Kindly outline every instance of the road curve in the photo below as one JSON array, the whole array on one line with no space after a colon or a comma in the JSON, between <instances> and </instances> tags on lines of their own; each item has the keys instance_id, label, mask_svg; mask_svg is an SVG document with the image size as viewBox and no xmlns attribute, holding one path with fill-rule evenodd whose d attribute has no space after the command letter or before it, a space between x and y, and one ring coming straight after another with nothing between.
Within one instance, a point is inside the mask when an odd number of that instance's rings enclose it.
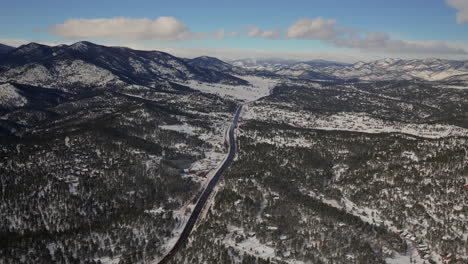
<instances>
[{"instance_id":1,"label":"road curve","mask_svg":"<svg viewBox=\"0 0 468 264\"><path fill-rule=\"evenodd\" d=\"M217 183L225 169L231 164L234 159L235 155L236 148L235 137L235 129L236 131L239 116L242 110L242 105L240 105L236 112L228 133L229 143L229 151L227 157L222 165L216 172L199 198L193 211L189 219L180 236L177 241L169 252L158 264L165 264L174 256L177 251L187 239L191 232L197 220L201 213L203 208Z\"/></svg>"}]
</instances>

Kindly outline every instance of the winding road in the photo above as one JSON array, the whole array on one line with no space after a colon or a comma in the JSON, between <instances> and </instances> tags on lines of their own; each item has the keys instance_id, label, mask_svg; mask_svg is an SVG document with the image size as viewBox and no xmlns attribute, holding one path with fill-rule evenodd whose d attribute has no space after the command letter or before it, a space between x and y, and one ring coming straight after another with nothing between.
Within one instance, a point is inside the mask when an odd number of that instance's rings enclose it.
<instances>
[{"instance_id":1,"label":"winding road","mask_svg":"<svg viewBox=\"0 0 468 264\"><path fill-rule=\"evenodd\" d=\"M199 198L193 211L180 236L177 241L169 252L164 257L158 264L165 264L174 256L177 251L187 239L191 232L205 205L213 190L220 178L225 169L231 164L234 159L236 150L235 135L235 129L236 131L239 116L242 110L242 105L240 105L236 112L228 133L229 151L226 158L223 163L218 169Z\"/></svg>"}]
</instances>

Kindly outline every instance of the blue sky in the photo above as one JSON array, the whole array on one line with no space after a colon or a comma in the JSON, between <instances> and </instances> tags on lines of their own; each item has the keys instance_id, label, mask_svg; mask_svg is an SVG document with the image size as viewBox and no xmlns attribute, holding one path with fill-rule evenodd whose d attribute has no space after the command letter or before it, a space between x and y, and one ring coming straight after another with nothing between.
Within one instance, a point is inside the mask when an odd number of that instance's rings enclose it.
<instances>
[{"instance_id":1,"label":"blue sky","mask_svg":"<svg viewBox=\"0 0 468 264\"><path fill-rule=\"evenodd\" d=\"M0 13L0 42L12 45L17 45L30 41L52 44L71 43L81 40L87 40L108 45L120 45L143 49L157 49L171 52L181 56L214 55L224 58L259 57L312 58L334 59L347 61L364 60L385 57L435 57L459 59L468 59L468 0L370 0L284 1L242 0L225 2L210 0L188 1L92 1L21 0L17 1L4 1Z\"/></svg>"}]
</instances>

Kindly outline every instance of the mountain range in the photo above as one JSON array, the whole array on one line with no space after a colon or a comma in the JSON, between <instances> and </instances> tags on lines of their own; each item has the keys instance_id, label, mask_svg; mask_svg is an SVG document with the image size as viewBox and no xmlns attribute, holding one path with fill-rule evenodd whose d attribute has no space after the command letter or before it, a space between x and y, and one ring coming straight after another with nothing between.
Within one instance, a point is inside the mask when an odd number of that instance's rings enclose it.
<instances>
[{"instance_id":1,"label":"mountain range","mask_svg":"<svg viewBox=\"0 0 468 264\"><path fill-rule=\"evenodd\" d=\"M439 59L418 59L408 60L387 58L380 60L368 62L358 62L350 64L326 61L298 61L275 59L271 59L257 60L253 59L237 60L230 62L235 66L241 67L252 70L260 70L269 71L282 76L295 76L301 78L335 78L347 80L352 79L357 79L365 81L392 80L411 80L434 81L466 81L468 78L468 61L447 60Z\"/></svg>"},{"instance_id":2,"label":"mountain range","mask_svg":"<svg viewBox=\"0 0 468 264\"><path fill-rule=\"evenodd\" d=\"M33 43L14 48L4 45L0 46L0 81L19 80L24 83L35 84L41 83L56 87L64 85L62 79L66 78L70 85L87 86L101 82L98 86L105 86L106 84L119 85L126 83L149 85L157 81L185 81L191 79L204 82L240 85L244 85L248 82L234 76L245 75L274 76L300 79L341 80L351 80L355 79L365 81L400 80L438 81L445 82L464 82L468 80L468 61L464 61L437 59L419 59L407 60L390 58L367 62L357 62L352 64L321 60L301 61L278 59L244 59L225 62L217 58L205 56L190 59L178 58L164 52L152 51L140 51L122 47L108 47L83 41L70 45L49 46Z\"/></svg>"},{"instance_id":3,"label":"mountain range","mask_svg":"<svg viewBox=\"0 0 468 264\"><path fill-rule=\"evenodd\" d=\"M189 79L212 83L213 82L236 85L247 84L245 80L217 71L211 71L201 67L194 66L181 59L163 52L151 51L139 51L121 47L107 47L83 41L70 45L49 46L33 43L21 46L0 56L0 81L7 82L11 81L66 90L78 87L91 87L95 88L114 86L121 86L132 84L154 86L158 83L185 81Z\"/></svg>"}]
</instances>

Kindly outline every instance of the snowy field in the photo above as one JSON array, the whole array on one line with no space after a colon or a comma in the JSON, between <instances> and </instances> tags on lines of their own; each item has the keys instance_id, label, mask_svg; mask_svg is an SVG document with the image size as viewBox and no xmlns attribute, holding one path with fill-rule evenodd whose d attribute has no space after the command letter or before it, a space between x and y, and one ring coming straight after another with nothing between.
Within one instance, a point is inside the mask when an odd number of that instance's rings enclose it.
<instances>
[{"instance_id":1,"label":"snowy field","mask_svg":"<svg viewBox=\"0 0 468 264\"><path fill-rule=\"evenodd\" d=\"M193 89L195 89L203 92L216 94L222 96L228 96L238 100L245 101L253 101L270 94L270 90L277 84L278 84L279 80L254 76L236 76L249 82L252 85L244 86L238 86L221 84L211 83L206 83L193 80L190 80L186 83L179 83L182 85L186 85Z\"/></svg>"},{"instance_id":2,"label":"snowy field","mask_svg":"<svg viewBox=\"0 0 468 264\"><path fill-rule=\"evenodd\" d=\"M190 135L195 135L194 131L198 130L196 129L198 128L189 125L185 123L177 125L162 125L158 127L165 130L177 131L176 132L187 134Z\"/></svg>"},{"instance_id":3,"label":"snowy field","mask_svg":"<svg viewBox=\"0 0 468 264\"><path fill-rule=\"evenodd\" d=\"M245 234L243 229L235 227L228 227L230 234L225 237L224 243L229 246L235 248L239 251L252 255L263 258L275 258L275 249L267 245L262 244L255 236L256 235ZM247 238L246 239L236 244L235 237L237 235L241 235Z\"/></svg>"},{"instance_id":4,"label":"snowy field","mask_svg":"<svg viewBox=\"0 0 468 264\"><path fill-rule=\"evenodd\" d=\"M395 255L394 258L386 258L385 260L387 264L422 264L427 263L427 261L421 258L418 253L416 249L410 247L407 254L405 255Z\"/></svg>"}]
</instances>

